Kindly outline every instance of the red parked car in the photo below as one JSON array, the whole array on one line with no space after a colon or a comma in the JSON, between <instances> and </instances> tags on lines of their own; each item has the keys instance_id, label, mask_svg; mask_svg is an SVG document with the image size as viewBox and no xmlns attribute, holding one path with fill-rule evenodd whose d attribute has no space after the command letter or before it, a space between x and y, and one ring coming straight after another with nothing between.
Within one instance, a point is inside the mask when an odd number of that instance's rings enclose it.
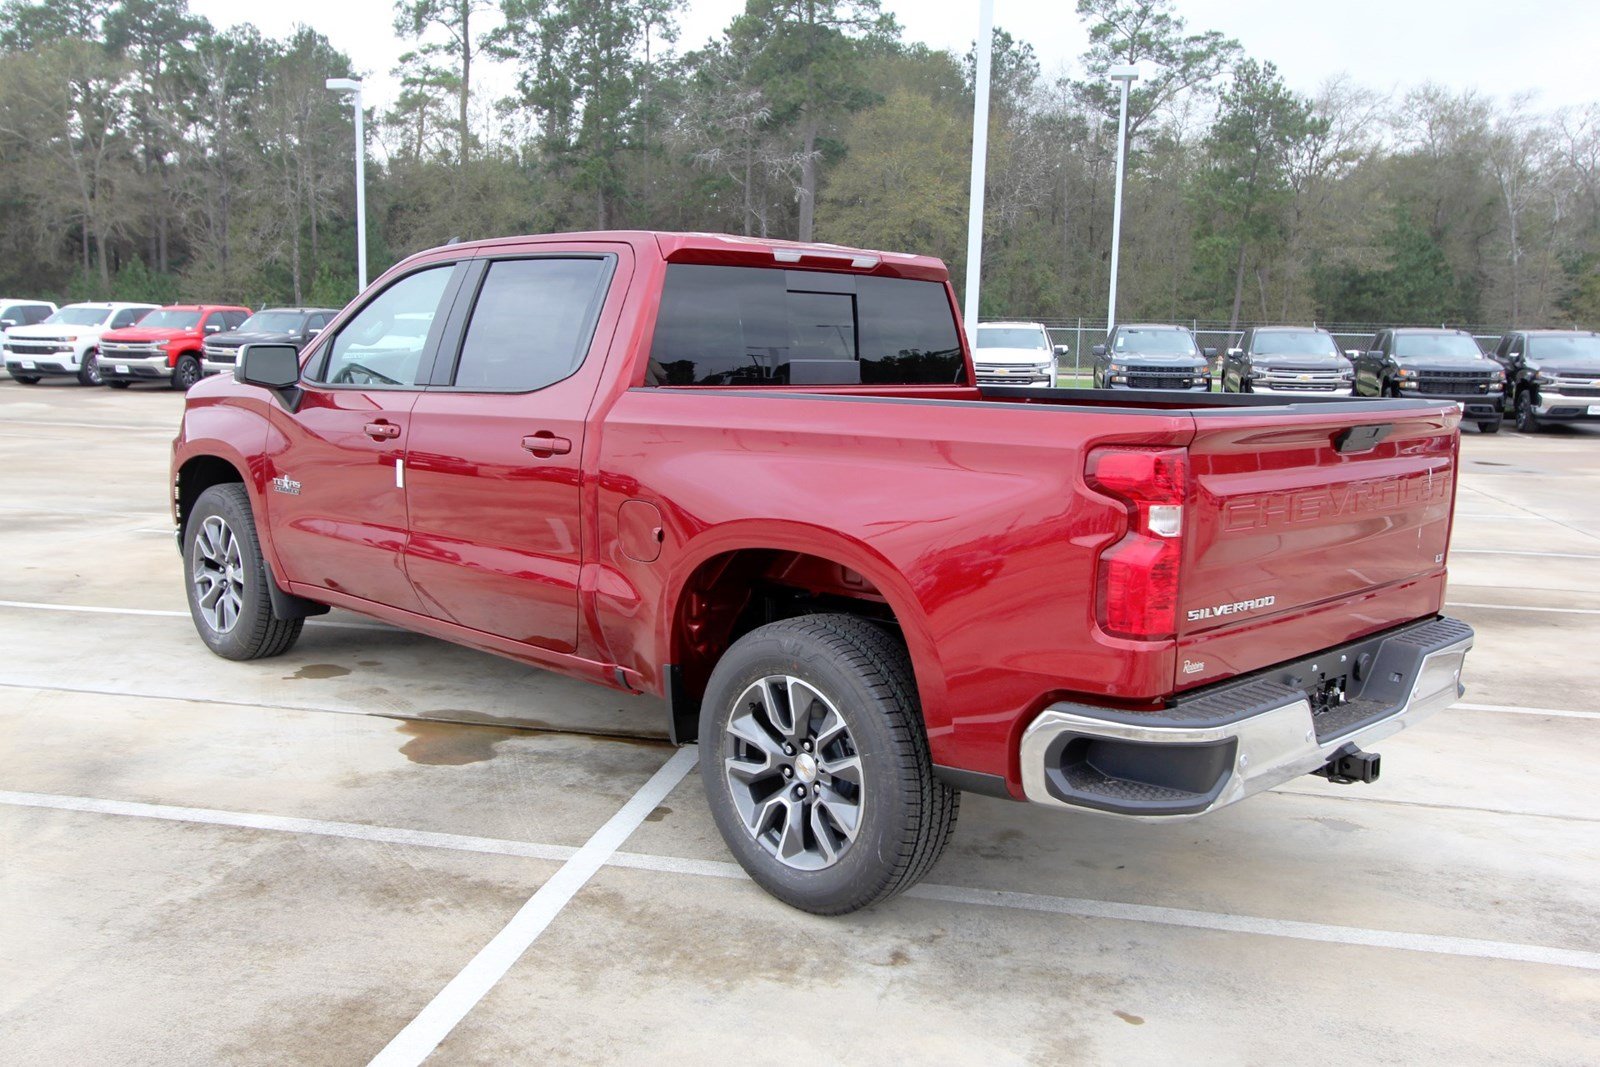
<instances>
[{"instance_id":1,"label":"red parked car","mask_svg":"<svg viewBox=\"0 0 1600 1067\"><path fill-rule=\"evenodd\" d=\"M135 381L166 381L175 389L186 390L202 377L201 363L204 341L211 335L236 328L252 314L248 308L228 305L171 305L150 312L135 326L107 332L101 338L98 362L103 381L114 388L126 388Z\"/></svg>"},{"instance_id":2,"label":"red parked car","mask_svg":"<svg viewBox=\"0 0 1600 1067\"><path fill-rule=\"evenodd\" d=\"M283 653L308 616L336 606L618 689L664 697L663 730L679 743L697 741L710 808L731 851L760 884L788 903L820 913L843 913L893 895L926 874L952 833L960 790L1134 818L1181 820L1309 772L1348 782L1375 778L1378 758L1357 748L1456 702L1472 629L1442 616L1461 412L1448 402L979 387L944 264L916 256L702 234L619 232L514 238L432 249L393 267L308 346L248 345L236 372L193 387L172 457L173 498L190 607L200 637L217 655L242 660Z\"/></svg>"}]
</instances>

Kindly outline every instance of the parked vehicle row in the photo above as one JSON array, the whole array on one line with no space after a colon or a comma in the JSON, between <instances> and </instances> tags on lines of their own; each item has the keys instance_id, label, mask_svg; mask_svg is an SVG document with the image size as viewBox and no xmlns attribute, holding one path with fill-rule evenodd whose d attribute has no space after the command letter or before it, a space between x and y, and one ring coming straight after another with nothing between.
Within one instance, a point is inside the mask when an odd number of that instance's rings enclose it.
<instances>
[{"instance_id":1,"label":"parked vehicle row","mask_svg":"<svg viewBox=\"0 0 1600 1067\"><path fill-rule=\"evenodd\" d=\"M254 313L242 306L181 304L162 307L150 304L114 302L83 302L59 308L49 301L0 299L0 348L8 374L19 383L33 386L46 377L75 377L81 384L125 388L138 381L159 382L184 391L205 375L233 369L241 344L266 342L304 347L338 311L332 308L277 308Z\"/></svg>"}]
</instances>

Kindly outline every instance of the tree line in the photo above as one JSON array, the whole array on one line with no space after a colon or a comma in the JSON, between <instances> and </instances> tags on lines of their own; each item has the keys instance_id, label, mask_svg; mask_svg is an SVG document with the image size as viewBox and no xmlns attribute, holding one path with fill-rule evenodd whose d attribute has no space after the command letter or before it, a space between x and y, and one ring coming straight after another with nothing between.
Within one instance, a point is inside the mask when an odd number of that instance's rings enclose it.
<instances>
[{"instance_id":1,"label":"tree line","mask_svg":"<svg viewBox=\"0 0 1600 1067\"><path fill-rule=\"evenodd\" d=\"M1058 318L1104 313L1119 99L1103 73L1114 64L1142 63L1130 97L1119 308L1125 318L1600 325L1600 104L1555 110L1427 84L1389 95L1341 76L1308 97L1290 90L1270 57L1252 56L1224 34L1190 26L1170 0L1076 0L1090 43L1069 75L1044 73L1030 45L998 29L994 47L982 313ZM877 0L751 0L715 39L683 48L676 21L684 0L397 0L392 30L408 43L393 105L370 115L368 217L372 274L412 251L454 239L602 227L709 230L927 252L963 271L974 59L908 41ZM355 74L350 59L310 26L275 40L249 25L218 29L178 0L9 0L0 6L0 292L61 297L343 304L356 289L349 107L323 81ZM504 97L481 89L486 62L515 71L515 90Z\"/></svg>"}]
</instances>

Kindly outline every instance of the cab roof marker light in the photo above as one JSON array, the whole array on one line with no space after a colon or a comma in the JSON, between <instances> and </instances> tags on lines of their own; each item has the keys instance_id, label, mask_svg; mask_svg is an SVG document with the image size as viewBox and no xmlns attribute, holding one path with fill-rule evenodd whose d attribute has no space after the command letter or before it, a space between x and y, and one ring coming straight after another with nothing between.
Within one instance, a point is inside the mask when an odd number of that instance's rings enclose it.
<instances>
[{"instance_id":1,"label":"cab roof marker light","mask_svg":"<svg viewBox=\"0 0 1600 1067\"><path fill-rule=\"evenodd\" d=\"M773 256L776 261L782 263L799 263L802 257L802 253L796 250L778 248L773 250Z\"/></svg>"}]
</instances>

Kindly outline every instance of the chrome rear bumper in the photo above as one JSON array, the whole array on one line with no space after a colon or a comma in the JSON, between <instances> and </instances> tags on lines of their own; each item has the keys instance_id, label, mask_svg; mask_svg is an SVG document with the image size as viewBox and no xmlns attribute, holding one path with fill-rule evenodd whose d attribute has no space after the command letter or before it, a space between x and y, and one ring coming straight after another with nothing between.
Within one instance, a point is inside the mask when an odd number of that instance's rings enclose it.
<instances>
[{"instance_id":1,"label":"chrome rear bumper","mask_svg":"<svg viewBox=\"0 0 1600 1067\"><path fill-rule=\"evenodd\" d=\"M1455 619L1437 618L1388 632L1198 693L1161 712L1137 713L1070 703L1051 704L1032 721L1021 740L1021 774L1026 799L1038 803L1127 817L1167 821L1201 815L1325 766L1343 747L1376 742L1454 704L1463 692L1460 680L1465 654L1473 645L1473 630ZM1330 691L1345 694L1343 703L1325 698Z\"/></svg>"}]
</instances>

